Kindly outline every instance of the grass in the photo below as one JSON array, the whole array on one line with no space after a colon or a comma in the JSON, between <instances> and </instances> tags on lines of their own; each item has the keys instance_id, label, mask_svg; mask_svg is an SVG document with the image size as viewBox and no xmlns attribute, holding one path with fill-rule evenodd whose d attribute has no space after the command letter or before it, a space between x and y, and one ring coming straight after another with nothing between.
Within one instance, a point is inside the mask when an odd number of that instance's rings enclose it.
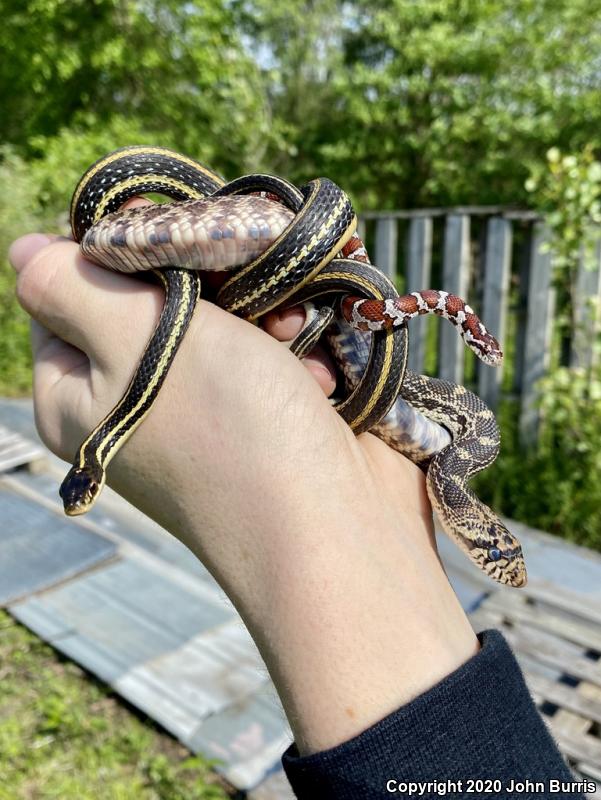
<instances>
[{"instance_id":1,"label":"grass","mask_svg":"<svg viewBox=\"0 0 601 800\"><path fill-rule=\"evenodd\" d=\"M191 757L188 751L146 719L131 710L106 687L57 653L4 612L0 610L0 800L173 800L225 800L234 796L210 769L210 762L199 757Z\"/></svg>"}]
</instances>

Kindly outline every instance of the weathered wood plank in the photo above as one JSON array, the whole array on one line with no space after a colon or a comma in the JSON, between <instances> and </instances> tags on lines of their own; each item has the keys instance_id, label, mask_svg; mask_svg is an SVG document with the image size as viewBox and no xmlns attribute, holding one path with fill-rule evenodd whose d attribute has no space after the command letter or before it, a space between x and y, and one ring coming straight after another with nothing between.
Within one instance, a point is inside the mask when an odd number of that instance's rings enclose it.
<instances>
[{"instance_id":1,"label":"weathered wood plank","mask_svg":"<svg viewBox=\"0 0 601 800\"><path fill-rule=\"evenodd\" d=\"M581 618L601 630L601 608L597 605L598 599L598 592L591 592L589 596L577 596L562 587L556 585L546 586L533 586L524 592L525 596L542 603L557 607L563 612L567 612ZM583 580L587 577L584 573Z\"/></svg>"},{"instance_id":2,"label":"weathered wood plank","mask_svg":"<svg viewBox=\"0 0 601 800\"><path fill-rule=\"evenodd\" d=\"M541 663L554 668L575 678L601 687L601 664L584 657L576 655L568 649L565 642L553 635L542 635L534 629L527 627L512 628L501 625L501 630L511 646L517 653L525 653L535 658Z\"/></svg>"},{"instance_id":3,"label":"weathered wood plank","mask_svg":"<svg viewBox=\"0 0 601 800\"><path fill-rule=\"evenodd\" d=\"M554 725L561 735L571 739L583 737L585 741L592 739L592 744L596 743L601 749L601 742L594 732L595 727L590 719L570 711L560 708L553 716ZM597 779L601 778L601 757L598 758L594 766L589 760L590 752L583 755L578 755L575 765L579 772L589 777ZM581 682L575 690L585 698L590 697L601 702L601 688L594 686L587 682Z\"/></svg>"},{"instance_id":4,"label":"weathered wood plank","mask_svg":"<svg viewBox=\"0 0 601 800\"><path fill-rule=\"evenodd\" d=\"M553 717L546 719L548 725L554 738L558 743L562 752L569 757L581 761L591 762L594 766L601 764L601 743L594 737L586 734L576 735L562 730L561 726L555 722Z\"/></svg>"},{"instance_id":5,"label":"weathered wood plank","mask_svg":"<svg viewBox=\"0 0 601 800\"><path fill-rule=\"evenodd\" d=\"M536 384L545 374L550 354L552 309L554 304L554 294L551 288L552 268L552 258L550 253L542 251L550 239L544 223L534 223L530 245L530 256L528 273L528 300L521 382L522 391L519 427L521 440L525 444L531 444L535 441L539 424L539 411L536 406Z\"/></svg>"},{"instance_id":6,"label":"weathered wood plank","mask_svg":"<svg viewBox=\"0 0 601 800\"><path fill-rule=\"evenodd\" d=\"M487 227L484 269L484 292L481 316L487 327L500 342L503 348L508 300L512 241L512 222L500 217L493 217L488 222ZM502 367L492 368L478 364L478 391L480 396L490 408L497 409L502 378Z\"/></svg>"},{"instance_id":7,"label":"weathered wood plank","mask_svg":"<svg viewBox=\"0 0 601 800\"><path fill-rule=\"evenodd\" d=\"M431 287L432 238L433 224L431 217L418 217L412 219L409 226L407 241L407 257L406 288L407 292L417 291ZM411 329L408 359L408 368L416 372L422 372L424 366L427 332L430 319L426 317L412 324Z\"/></svg>"},{"instance_id":8,"label":"weathered wood plank","mask_svg":"<svg viewBox=\"0 0 601 800\"><path fill-rule=\"evenodd\" d=\"M376 221L375 241L374 258L376 266L390 279L394 282L397 274L397 237L398 223L394 218L383 217Z\"/></svg>"},{"instance_id":9,"label":"weathered wood plank","mask_svg":"<svg viewBox=\"0 0 601 800\"><path fill-rule=\"evenodd\" d=\"M445 226L442 287L446 291L465 298L467 293L469 278L470 256L470 243L469 239L470 225L470 218L466 215L453 215L447 215ZM438 352L439 356L438 371L439 376L443 379L458 383L462 383L463 375L465 346L453 325L442 323L440 327Z\"/></svg>"},{"instance_id":10,"label":"weathered wood plank","mask_svg":"<svg viewBox=\"0 0 601 800\"><path fill-rule=\"evenodd\" d=\"M599 332L601 296L601 240L596 243L592 263L588 263L584 253L580 260L575 290L574 305L574 315L575 329L570 356L570 366L590 369L595 365L597 336Z\"/></svg>"},{"instance_id":11,"label":"weathered wood plank","mask_svg":"<svg viewBox=\"0 0 601 800\"><path fill-rule=\"evenodd\" d=\"M529 227L525 232L522 228L518 251L516 252L518 285L517 290L517 306L515 310L516 325L515 334L513 374L513 390L516 395L520 395L522 390L522 381L524 369L524 349L526 334L528 307L528 287L532 229Z\"/></svg>"},{"instance_id":12,"label":"weathered wood plank","mask_svg":"<svg viewBox=\"0 0 601 800\"><path fill-rule=\"evenodd\" d=\"M569 616L560 615L547 606L543 607L537 604L527 604L525 595L517 598L515 594L504 593L501 599L494 594L483 604L483 608L501 614L503 619L516 623L531 625L536 628L558 635L569 641L586 648L601 650L601 629L591 625L588 621Z\"/></svg>"},{"instance_id":13,"label":"weathered wood plank","mask_svg":"<svg viewBox=\"0 0 601 800\"><path fill-rule=\"evenodd\" d=\"M540 220L540 215L534 211L511 209L501 205L492 205L490 206L462 206L422 208L407 210L373 211L367 211L362 214L366 219L378 219L386 216L397 219L409 219L420 216L430 216L435 217L446 216L450 214L461 215L481 216L502 215L506 218L527 221Z\"/></svg>"},{"instance_id":14,"label":"weathered wood plank","mask_svg":"<svg viewBox=\"0 0 601 800\"><path fill-rule=\"evenodd\" d=\"M530 689L549 702L555 705L574 712L596 722L601 724L601 702L590 697L586 698L574 690L574 688L552 680L544 676L528 671L526 675L526 681Z\"/></svg>"},{"instance_id":15,"label":"weathered wood plank","mask_svg":"<svg viewBox=\"0 0 601 800\"><path fill-rule=\"evenodd\" d=\"M601 767L601 743L597 737L591 734L596 719L601 712L601 663L584 658L584 652L590 648L588 641L577 646L561 638L562 631L557 630L552 613L542 610L549 619L549 631L543 632L532 626L526 618L518 619L516 614L501 614L502 598L498 597L493 605L491 597L475 612L469 616L477 631L490 626L501 630L518 657L535 702L540 706L545 700L559 707L553 716L543 717L563 753L574 760L576 768L585 775L597 766ZM560 683L539 672L539 664L542 672L548 667L582 680L576 688ZM522 595L516 604L528 609L532 608ZM507 616L511 617L509 626L503 621Z\"/></svg>"},{"instance_id":16,"label":"weathered wood plank","mask_svg":"<svg viewBox=\"0 0 601 800\"><path fill-rule=\"evenodd\" d=\"M363 241L365 244L366 228L366 221L363 216L359 216L357 223L357 234Z\"/></svg>"}]
</instances>

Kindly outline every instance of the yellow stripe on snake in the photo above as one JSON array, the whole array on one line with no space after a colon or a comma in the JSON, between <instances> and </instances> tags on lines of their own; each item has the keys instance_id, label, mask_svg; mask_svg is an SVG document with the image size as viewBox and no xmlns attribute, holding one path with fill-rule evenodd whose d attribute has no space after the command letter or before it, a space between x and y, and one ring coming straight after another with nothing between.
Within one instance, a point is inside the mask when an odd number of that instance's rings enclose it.
<instances>
[{"instance_id":1,"label":"yellow stripe on snake","mask_svg":"<svg viewBox=\"0 0 601 800\"><path fill-rule=\"evenodd\" d=\"M273 175L249 175L226 184L216 173L193 160L161 147L135 146L113 152L92 165L79 182L71 203L72 232L86 257L104 267L125 272L152 271L165 288L165 302L159 321L122 399L83 442L60 489L67 515L83 514L94 504L104 484L108 464L150 411L192 317L200 292L199 270L231 270L231 275L213 300L223 308L251 321L273 309L303 302L308 310L306 325L289 347L299 358L325 336L344 380L344 397L334 400L334 407L356 434L369 430L424 469L429 497L445 531L487 575L502 583L522 587L527 578L520 545L498 517L466 486L470 477L493 462L499 450L499 432L493 413L466 388L407 370L407 321L420 314L437 314L453 323L466 343L486 364L498 364L503 356L497 343L464 300L441 291L425 290L400 297L391 282L369 262L365 248L355 232L356 218L346 193L326 178L316 179L299 188ZM146 192L162 193L175 202L119 211L127 198Z\"/></svg>"}]
</instances>

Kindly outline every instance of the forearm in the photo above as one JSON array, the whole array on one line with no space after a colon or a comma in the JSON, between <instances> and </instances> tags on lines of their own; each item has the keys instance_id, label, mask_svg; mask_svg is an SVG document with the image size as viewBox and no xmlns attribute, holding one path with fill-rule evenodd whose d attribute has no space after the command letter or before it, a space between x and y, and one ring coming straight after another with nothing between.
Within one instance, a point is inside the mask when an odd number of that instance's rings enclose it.
<instances>
[{"instance_id":1,"label":"forearm","mask_svg":"<svg viewBox=\"0 0 601 800\"><path fill-rule=\"evenodd\" d=\"M289 721L300 753L313 753L348 740L426 690L471 657L479 646L432 550L406 544L415 536L427 541L431 533L419 518L403 520L413 531L382 527L376 513L369 519L342 519L336 527L318 528L309 535L303 528L280 531L277 539L285 538L269 554L270 568L246 619L271 673Z\"/></svg>"},{"instance_id":2,"label":"forearm","mask_svg":"<svg viewBox=\"0 0 601 800\"><path fill-rule=\"evenodd\" d=\"M244 508L238 509L219 496L217 485L209 495L206 509L200 499L200 487L213 479L190 465L186 450L199 451L195 429L182 432L183 420L178 421L179 439L155 474L151 450L152 432L123 453L124 462L132 458L131 469L148 471L129 490L131 500L179 536L203 559L236 605L259 648L277 688L300 751L307 754L344 742L435 684L476 653L478 642L447 580L436 553L422 473L406 460L391 458L384 482L374 486L368 476L371 453L385 447L372 437L362 437L360 449L349 433L351 450L357 462L349 468L345 460L308 471L301 453L287 464L258 462L252 476L236 474L234 462L228 467L233 479L243 483ZM114 477L129 473L128 463L115 463ZM164 426L168 423L158 407L155 422ZM355 477L363 471L367 474L360 484ZM406 511L397 513L399 501Z\"/></svg>"},{"instance_id":3,"label":"forearm","mask_svg":"<svg viewBox=\"0 0 601 800\"><path fill-rule=\"evenodd\" d=\"M309 756L300 756L294 745L285 753L283 763L298 800L327 797L333 800L376 800L382 798L418 796L427 800L446 796L458 800L489 796L541 800L553 798L583 798L584 787L572 777L533 703L516 662L502 636L497 631L487 631L483 637L483 648L475 656L428 691L398 709L365 732L340 746Z\"/></svg>"},{"instance_id":4,"label":"forearm","mask_svg":"<svg viewBox=\"0 0 601 800\"><path fill-rule=\"evenodd\" d=\"M262 331L202 300L150 414L109 466L109 481L120 493L185 542L202 559L241 612L270 669L302 752L312 752L344 741L428 687L469 658L477 648L475 637L446 579L435 551L423 473L372 435L355 437L331 406L318 381L279 343ZM79 443L121 397L156 322L163 298L156 287L99 269L83 260L75 243L61 240L50 243L34 238L19 241L12 250L21 302L37 322L34 342L36 418L43 439L54 452L70 460Z\"/></svg>"}]
</instances>

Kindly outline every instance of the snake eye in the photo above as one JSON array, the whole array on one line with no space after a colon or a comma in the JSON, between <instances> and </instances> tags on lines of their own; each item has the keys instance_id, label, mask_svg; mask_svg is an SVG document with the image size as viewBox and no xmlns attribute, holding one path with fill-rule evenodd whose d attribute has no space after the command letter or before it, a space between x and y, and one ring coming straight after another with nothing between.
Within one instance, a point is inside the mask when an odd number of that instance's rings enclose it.
<instances>
[{"instance_id":1,"label":"snake eye","mask_svg":"<svg viewBox=\"0 0 601 800\"><path fill-rule=\"evenodd\" d=\"M491 548L488 552L489 557L491 561L498 561L502 556L502 554L500 550L496 548Z\"/></svg>"}]
</instances>

